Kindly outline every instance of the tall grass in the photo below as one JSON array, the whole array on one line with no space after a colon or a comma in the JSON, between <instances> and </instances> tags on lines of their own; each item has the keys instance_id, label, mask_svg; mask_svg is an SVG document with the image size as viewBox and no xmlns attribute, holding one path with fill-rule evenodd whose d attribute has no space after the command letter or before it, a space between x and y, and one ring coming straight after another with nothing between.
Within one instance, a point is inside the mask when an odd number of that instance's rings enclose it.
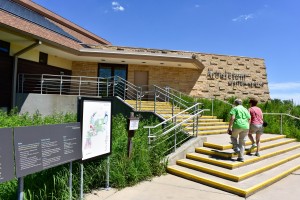
<instances>
[{"instance_id":1,"label":"tall grass","mask_svg":"<svg viewBox=\"0 0 300 200\"><path fill-rule=\"evenodd\" d=\"M155 176L165 173L166 162L164 162L163 145L153 149L148 148L147 138L148 134L147 130L142 128L145 125L157 124L158 122L153 119L148 120L142 119L139 124L139 128L136 132L133 138L133 150L129 159L127 156L127 126L125 117L121 115L113 116L112 131L112 153L109 158L110 160L110 176L109 183L110 187L121 188L136 184L141 181L150 179ZM69 164L65 164L60 166L52 168L33 174L29 175L24 178L24 198L27 200L43 200L47 199L56 200L69 199L69 190L68 186L69 172ZM61 123L72 122L76 122L76 116L73 114L58 114L51 116L43 117L38 113L31 116L29 114L19 115L12 111L9 115L0 111L0 127L11 127ZM107 157L84 163L84 192L89 192L94 189L106 187ZM8 200L17 198L17 180L13 180L0 184L0 199ZM73 199L78 199L79 195L80 173L80 163L74 161L73 166Z\"/></svg>"}]
</instances>

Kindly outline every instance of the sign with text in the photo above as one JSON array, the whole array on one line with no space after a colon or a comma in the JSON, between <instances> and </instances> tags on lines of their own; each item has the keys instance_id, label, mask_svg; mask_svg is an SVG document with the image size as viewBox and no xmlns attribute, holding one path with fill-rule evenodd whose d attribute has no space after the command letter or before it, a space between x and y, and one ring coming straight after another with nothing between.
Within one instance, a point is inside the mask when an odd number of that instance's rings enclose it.
<instances>
[{"instance_id":1,"label":"sign with text","mask_svg":"<svg viewBox=\"0 0 300 200\"><path fill-rule=\"evenodd\" d=\"M139 123L139 119L130 119L129 126L129 130L137 130L138 128Z\"/></svg>"},{"instance_id":2,"label":"sign with text","mask_svg":"<svg viewBox=\"0 0 300 200\"><path fill-rule=\"evenodd\" d=\"M111 100L107 100L91 98L81 98L81 105L82 111L81 109L82 135L82 160L86 160L91 158L95 158L95 157L107 155L111 153L111 134L112 104Z\"/></svg>"},{"instance_id":3,"label":"sign with text","mask_svg":"<svg viewBox=\"0 0 300 200\"><path fill-rule=\"evenodd\" d=\"M12 129L10 128L1 128L0 131L0 183L3 182L8 181L14 178L14 169L13 150L13 138Z\"/></svg>"},{"instance_id":4,"label":"sign with text","mask_svg":"<svg viewBox=\"0 0 300 200\"><path fill-rule=\"evenodd\" d=\"M16 173L17 177L21 177L49 168L67 163L76 160L81 159L81 134L80 123L67 123L69 124L47 125L41 126L19 127L14 129L15 158L16 164Z\"/></svg>"}]
</instances>

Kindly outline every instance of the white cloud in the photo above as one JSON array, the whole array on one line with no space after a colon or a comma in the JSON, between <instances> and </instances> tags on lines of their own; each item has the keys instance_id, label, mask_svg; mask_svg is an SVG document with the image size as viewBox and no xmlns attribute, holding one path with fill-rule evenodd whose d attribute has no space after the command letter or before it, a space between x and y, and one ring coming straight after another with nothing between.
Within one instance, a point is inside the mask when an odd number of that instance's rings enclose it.
<instances>
[{"instance_id":1,"label":"white cloud","mask_svg":"<svg viewBox=\"0 0 300 200\"><path fill-rule=\"evenodd\" d=\"M126 9L122 6L117 2L112 2L112 9L115 11L123 11Z\"/></svg>"},{"instance_id":2,"label":"white cloud","mask_svg":"<svg viewBox=\"0 0 300 200\"><path fill-rule=\"evenodd\" d=\"M298 105L300 105L300 82L285 82L281 83L269 83L270 95L272 99L291 100L293 100L294 103Z\"/></svg>"},{"instance_id":3,"label":"white cloud","mask_svg":"<svg viewBox=\"0 0 300 200\"><path fill-rule=\"evenodd\" d=\"M289 100L293 100L294 104L300 105L300 91L299 93L297 92L293 93L271 93L271 98L274 99Z\"/></svg>"},{"instance_id":4,"label":"white cloud","mask_svg":"<svg viewBox=\"0 0 300 200\"><path fill-rule=\"evenodd\" d=\"M241 15L233 19L232 20L232 21L237 22L247 21L254 18L254 14L248 14L246 15Z\"/></svg>"},{"instance_id":5,"label":"white cloud","mask_svg":"<svg viewBox=\"0 0 300 200\"><path fill-rule=\"evenodd\" d=\"M299 90L300 93L300 82L286 82L284 83L269 83L269 89L272 90Z\"/></svg>"},{"instance_id":6,"label":"white cloud","mask_svg":"<svg viewBox=\"0 0 300 200\"><path fill-rule=\"evenodd\" d=\"M198 8L201 6L197 4L196 3L195 7Z\"/></svg>"}]
</instances>

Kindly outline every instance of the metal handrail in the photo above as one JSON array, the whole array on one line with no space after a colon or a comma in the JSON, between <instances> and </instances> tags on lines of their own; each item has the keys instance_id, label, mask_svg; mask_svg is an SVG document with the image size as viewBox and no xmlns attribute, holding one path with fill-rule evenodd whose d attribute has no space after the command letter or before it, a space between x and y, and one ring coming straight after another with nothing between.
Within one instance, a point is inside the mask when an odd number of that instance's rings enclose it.
<instances>
[{"instance_id":1,"label":"metal handrail","mask_svg":"<svg viewBox=\"0 0 300 200\"><path fill-rule=\"evenodd\" d=\"M196 107L200 105L200 103L196 103L196 104L188 108L183 111L182 111L168 119L154 126L145 126L142 128L156 128L168 122L168 121L172 121L172 119L177 117L182 114L187 112L188 110L192 110L191 109Z\"/></svg>"},{"instance_id":2,"label":"metal handrail","mask_svg":"<svg viewBox=\"0 0 300 200\"><path fill-rule=\"evenodd\" d=\"M169 139L174 136L174 146L170 147L171 148L166 151L168 151L174 147L174 151L176 151L176 147L190 137L197 136L198 134L198 127L199 115L200 115L205 111L209 111L206 109L199 109L199 105L201 105L200 103L196 103L196 104L173 116L173 117L166 120L156 125L152 126L146 126L142 127L148 129L148 143L149 145L160 138L167 135L173 131L174 131L174 134L170 135L169 137L165 138L165 140ZM176 134L178 133L178 128L180 132L181 131L185 132L183 129L183 125L186 125L188 121L190 121L193 120L192 125L191 124L193 133L191 134L184 134L187 136L182 140L177 142L177 138ZM180 116L188 116L187 118L182 120L181 122L177 123L177 118ZM152 131L150 130L154 130L159 127L165 127L155 133L151 133ZM161 141L157 144L151 146L151 148L163 142L165 141ZM193 114L185 114L190 111L193 110ZM166 127L163 126L167 124L170 124ZM185 126L186 130L189 127Z\"/></svg>"},{"instance_id":3,"label":"metal handrail","mask_svg":"<svg viewBox=\"0 0 300 200\"><path fill-rule=\"evenodd\" d=\"M283 123L283 115L296 119L300 121L300 118L286 113L263 113L263 115L280 115L280 134L283 134L283 125L282 127Z\"/></svg>"},{"instance_id":4,"label":"metal handrail","mask_svg":"<svg viewBox=\"0 0 300 200\"><path fill-rule=\"evenodd\" d=\"M174 107L177 106L181 107L185 109L190 107L191 104L196 104L192 102L188 102L181 98L169 92L164 89L163 89L156 85L154 85L154 101L155 103L157 102L159 98L163 101L169 102L172 103L172 115L174 114L173 111ZM154 105L154 109L156 108L156 104ZM164 97L159 97L162 95Z\"/></svg>"}]
</instances>

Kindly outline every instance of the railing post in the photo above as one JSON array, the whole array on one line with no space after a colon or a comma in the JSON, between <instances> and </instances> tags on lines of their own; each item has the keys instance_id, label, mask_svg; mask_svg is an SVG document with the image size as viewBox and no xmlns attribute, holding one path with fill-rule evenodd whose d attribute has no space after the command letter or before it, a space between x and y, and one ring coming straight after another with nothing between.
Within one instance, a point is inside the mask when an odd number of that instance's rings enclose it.
<instances>
[{"instance_id":1,"label":"railing post","mask_svg":"<svg viewBox=\"0 0 300 200\"><path fill-rule=\"evenodd\" d=\"M80 97L81 91L81 83L82 85L81 81L82 77L80 76L79 86L79 90L78 94Z\"/></svg>"},{"instance_id":2,"label":"railing post","mask_svg":"<svg viewBox=\"0 0 300 200\"><path fill-rule=\"evenodd\" d=\"M142 87L139 87L140 91L139 100L140 106L139 110L141 111L142 105Z\"/></svg>"},{"instance_id":3,"label":"railing post","mask_svg":"<svg viewBox=\"0 0 300 200\"><path fill-rule=\"evenodd\" d=\"M97 77L97 95L99 98L100 95L100 91L99 93L100 87L100 77Z\"/></svg>"},{"instance_id":4,"label":"railing post","mask_svg":"<svg viewBox=\"0 0 300 200\"><path fill-rule=\"evenodd\" d=\"M156 86L154 86L154 113L156 113Z\"/></svg>"},{"instance_id":5,"label":"railing post","mask_svg":"<svg viewBox=\"0 0 300 200\"><path fill-rule=\"evenodd\" d=\"M60 96L62 91L62 87L63 81L62 76L61 74L60 87Z\"/></svg>"},{"instance_id":6,"label":"railing post","mask_svg":"<svg viewBox=\"0 0 300 200\"><path fill-rule=\"evenodd\" d=\"M150 139L151 132L149 127L148 129L148 145L152 144L151 143L151 137Z\"/></svg>"},{"instance_id":7,"label":"railing post","mask_svg":"<svg viewBox=\"0 0 300 200\"><path fill-rule=\"evenodd\" d=\"M43 80L43 75L42 73L41 80L41 94L43 94L42 90L43 92L43 86L44 78Z\"/></svg>"},{"instance_id":8,"label":"railing post","mask_svg":"<svg viewBox=\"0 0 300 200\"><path fill-rule=\"evenodd\" d=\"M284 115L280 114L281 120L280 130L280 134L283 134L283 126L282 128L283 120L283 116Z\"/></svg>"},{"instance_id":9,"label":"railing post","mask_svg":"<svg viewBox=\"0 0 300 200\"><path fill-rule=\"evenodd\" d=\"M136 91L136 112L138 109L137 104L138 106L138 91ZM129 97L129 99L130 99L130 98Z\"/></svg>"},{"instance_id":10,"label":"railing post","mask_svg":"<svg viewBox=\"0 0 300 200\"><path fill-rule=\"evenodd\" d=\"M197 114L196 119L196 137L198 137L198 127L199 115ZM197 104L197 111L196 112L198 113L199 109L199 104Z\"/></svg>"},{"instance_id":11,"label":"railing post","mask_svg":"<svg viewBox=\"0 0 300 200\"><path fill-rule=\"evenodd\" d=\"M106 87L106 96L108 97L109 86L109 82L107 77L106 82L107 82Z\"/></svg>"},{"instance_id":12,"label":"railing post","mask_svg":"<svg viewBox=\"0 0 300 200\"><path fill-rule=\"evenodd\" d=\"M174 115L174 96L172 99L172 118Z\"/></svg>"},{"instance_id":13,"label":"railing post","mask_svg":"<svg viewBox=\"0 0 300 200\"><path fill-rule=\"evenodd\" d=\"M214 98L215 97L211 98L212 102L212 116L214 116Z\"/></svg>"},{"instance_id":14,"label":"railing post","mask_svg":"<svg viewBox=\"0 0 300 200\"><path fill-rule=\"evenodd\" d=\"M177 140L177 128L175 128L174 141L174 152L176 152ZM176 118L175 116L174 121L175 127L176 125L176 120L177 122Z\"/></svg>"},{"instance_id":15,"label":"railing post","mask_svg":"<svg viewBox=\"0 0 300 200\"><path fill-rule=\"evenodd\" d=\"M111 96L115 96L115 84L116 86L115 81L115 77L113 77L113 95Z\"/></svg>"},{"instance_id":16,"label":"railing post","mask_svg":"<svg viewBox=\"0 0 300 200\"><path fill-rule=\"evenodd\" d=\"M125 102L126 96L126 81L124 84L124 95L123 96Z\"/></svg>"}]
</instances>

